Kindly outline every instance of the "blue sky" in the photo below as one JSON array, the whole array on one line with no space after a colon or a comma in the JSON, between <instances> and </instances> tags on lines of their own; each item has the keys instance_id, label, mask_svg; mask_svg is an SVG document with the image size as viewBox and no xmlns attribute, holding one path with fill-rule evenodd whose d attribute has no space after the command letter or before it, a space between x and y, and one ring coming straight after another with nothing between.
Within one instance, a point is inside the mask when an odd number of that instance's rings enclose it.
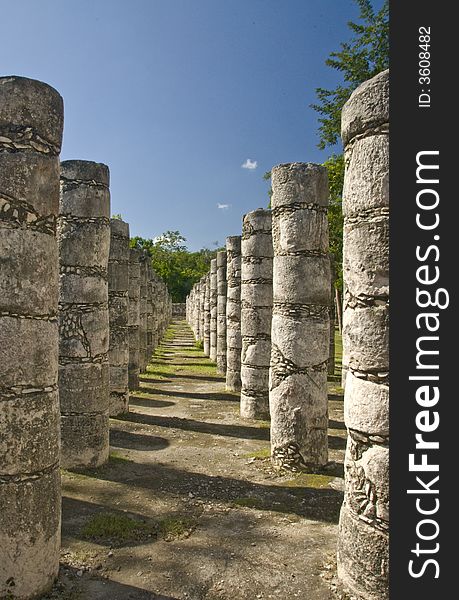
<instances>
[{"instance_id":1,"label":"blue sky","mask_svg":"<svg viewBox=\"0 0 459 600\"><path fill-rule=\"evenodd\" d=\"M2 75L21 75L45 81L57 89L64 98L65 122L62 159L84 159L107 163L111 173L112 214L120 213L130 224L131 236L154 237L169 229L182 232L191 250L224 244L226 236L240 234L242 214L268 204L267 185L261 176L277 163L296 161L324 162L329 153L317 150L317 115L309 106L315 99L315 87L334 87L339 75L323 64L328 55L350 36L346 23L359 14L353 0L14 0L3 0L2 5ZM378 8L383 0L375 0Z\"/></svg>"}]
</instances>

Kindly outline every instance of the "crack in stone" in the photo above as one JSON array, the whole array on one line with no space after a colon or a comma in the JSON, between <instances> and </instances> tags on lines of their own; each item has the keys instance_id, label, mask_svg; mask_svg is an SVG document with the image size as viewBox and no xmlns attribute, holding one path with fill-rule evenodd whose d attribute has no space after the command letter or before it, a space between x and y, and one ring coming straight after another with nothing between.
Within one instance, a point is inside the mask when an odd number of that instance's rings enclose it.
<instances>
[{"instance_id":1,"label":"crack in stone","mask_svg":"<svg viewBox=\"0 0 459 600\"><path fill-rule=\"evenodd\" d=\"M61 265L59 271L61 275L66 275L73 274L80 275L84 277L98 277L105 281L108 281L108 272L107 268L96 266L65 265Z\"/></svg>"},{"instance_id":2,"label":"crack in stone","mask_svg":"<svg viewBox=\"0 0 459 600\"><path fill-rule=\"evenodd\" d=\"M25 395L29 396L38 395L45 393L57 392L58 388L57 383L52 385L39 388L37 387L33 387L20 385L7 387L0 386L0 394L3 399L12 399L19 396Z\"/></svg>"},{"instance_id":3,"label":"crack in stone","mask_svg":"<svg viewBox=\"0 0 459 600\"><path fill-rule=\"evenodd\" d=\"M97 188L105 190L109 190L109 186L105 185L105 184L95 180L87 180L69 179L61 174L61 180L62 191L66 192L80 187L81 186L85 186L93 188Z\"/></svg>"},{"instance_id":4,"label":"crack in stone","mask_svg":"<svg viewBox=\"0 0 459 600\"><path fill-rule=\"evenodd\" d=\"M273 315L302 318L310 318L314 320L328 320L330 312L330 308L329 305L310 304L303 304L274 302L273 307Z\"/></svg>"},{"instance_id":5,"label":"crack in stone","mask_svg":"<svg viewBox=\"0 0 459 600\"><path fill-rule=\"evenodd\" d=\"M363 308L381 306L385 306L389 307L390 303L388 294L380 295L379 296L373 295L360 294L357 296L352 295L350 291L347 288L345 295L344 307L353 309L358 308Z\"/></svg>"},{"instance_id":6,"label":"crack in stone","mask_svg":"<svg viewBox=\"0 0 459 600\"><path fill-rule=\"evenodd\" d=\"M13 228L27 229L50 235L55 236L56 232L56 216L52 215L40 216L32 205L24 201L5 194L0 195L0 225Z\"/></svg>"},{"instance_id":7,"label":"crack in stone","mask_svg":"<svg viewBox=\"0 0 459 600\"><path fill-rule=\"evenodd\" d=\"M43 138L30 126L9 125L0 129L0 152L13 153L23 151L32 151L51 156L58 156L60 152L60 146L55 145Z\"/></svg>"},{"instance_id":8,"label":"crack in stone","mask_svg":"<svg viewBox=\"0 0 459 600\"><path fill-rule=\"evenodd\" d=\"M10 475L5 475L7 474L0 475L0 484L23 483L30 481L34 481L43 477L50 474L59 469L59 461L52 465L38 471L31 473L25 473Z\"/></svg>"},{"instance_id":9,"label":"crack in stone","mask_svg":"<svg viewBox=\"0 0 459 600\"><path fill-rule=\"evenodd\" d=\"M277 345L273 344L272 343L270 368L271 372L271 391L276 388L291 375L298 374L306 375L311 382L316 388L321 389L321 386L311 377L310 372L319 372L327 370L328 359L321 363L304 368L301 368L296 365L290 360L285 357Z\"/></svg>"},{"instance_id":10,"label":"crack in stone","mask_svg":"<svg viewBox=\"0 0 459 600\"><path fill-rule=\"evenodd\" d=\"M384 122L379 125L366 129L364 132L354 135L351 139L347 141L346 146L346 155L349 150L351 153L356 142L362 139L378 135L389 135L389 122Z\"/></svg>"},{"instance_id":11,"label":"crack in stone","mask_svg":"<svg viewBox=\"0 0 459 600\"><path fill-rule=\"evenodd\" d=\"M48 314L44 315L26 315L17 313L10 311L0 310L0 316L4 316L13 318L22 319L34 320L47 321L51 323L57 323L58 319L58 313L54 311Z\"/></svg>"},{"instance_id":12,"label":"crack in stone","mask_svg":"<svg viewBox=\"0 0 459 600\"><path fill-rule=\"evenodd\" d=\"M293 214L299 210L306 210L317 213L326 215L328 212L328 207L320 205L316 203L300 202L292 202L287 205L278 206L272 209L272 214L274 218L276 218L285 215ZM277 228L276 227L274 219L273 220L273 229Z\"/></svg>"}]
</instances>

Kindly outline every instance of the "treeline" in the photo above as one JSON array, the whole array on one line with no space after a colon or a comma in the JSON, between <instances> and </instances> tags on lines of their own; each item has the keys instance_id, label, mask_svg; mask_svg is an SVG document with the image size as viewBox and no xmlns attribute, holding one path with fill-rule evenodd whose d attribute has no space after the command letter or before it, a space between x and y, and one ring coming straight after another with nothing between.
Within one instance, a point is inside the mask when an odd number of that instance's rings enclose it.
<instances>
[{"instance_id":1,"label":"treeline","mask_svg":"<svg viewBox=\"0 0 459 600\"><path fill-rule=\"evenodd\" d=\"M185 237L181 235L179 231L168 231L153 239L146 239L139 237L131 238L131 246L142 250L146 250L151 257L152 265L156 273L166 282L174 303L184 302L192 287L201 277L209 271L211 259L216 257L216 253L220 248L212 250L205 248L195 252L191 252L187 249Z\"/></svg>"}]
</instances>

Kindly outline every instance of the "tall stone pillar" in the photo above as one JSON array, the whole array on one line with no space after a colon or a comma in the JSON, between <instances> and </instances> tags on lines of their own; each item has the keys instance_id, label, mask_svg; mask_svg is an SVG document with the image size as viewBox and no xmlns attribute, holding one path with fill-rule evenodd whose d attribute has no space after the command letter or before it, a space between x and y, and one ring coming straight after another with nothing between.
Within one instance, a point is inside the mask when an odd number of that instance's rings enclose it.
<instances>
[{"instance_id":1,"label":"tall stone pillar","mask_svg":"<svg viewBox=\"0 0 459 600\"><path fill-rule=\"evenodd\" d=\"M227 286L226 273L227 263L226 250L217 252L217 340L217 352L216 356L217 368L217 373L226 374L227 362L226 351L227 353L227 343L226 339L227 329L226 316Z\"/></svg>"},{"instance_id":2,"label":"tall stone pillar","mask_svg":"<svg viewBox=\"0 0 459 600\"><path fill-rule=\"evenodd\" d=\"M207 273L205 277L205 286L204 309L204 330L203 349L206 356L210 356L210 273Z\"/></svg>"},{"instance_id":3,"label":"tall stone pillar","mask_svg":"<svg viewBox=\"0 0 459 600\"><path fill-rule=\"evenodd\" d=\"M355 595L370 600L388 599L389 455L389 393L388 382L389 360L389 186L389 72L385 71L356 88L344 107L342 115L342 136L345 149L345 178L343 196L344 230L344 250L343 267L345 286L343 337L348 367L344 403L348 440L345 461L345 496L340 517L338 544L338 575L346 587Z\"/></svg>"},{"instance_id":4,"label":"tall stone pillar","mask_svg":"<svg viewBox=\"0 0 459 600\"><path fill-rule=\"evenodd\" d=\"M160 343L166 310L161 280L153 269L152 286L152 307L153 311L152 315L153 319L153 331L152 352L154 352Z\"/></svg>"},{"instance_id":5,"label":"tall stone pillar","mask_svg":"<svg viewBox=\"0 0 459 600\"><path fill-rule=\"evenodd\" d=\"M209 356L211 361L216 362L217 354L217 259L211 259L210 276L210 293L209 297L210 317L210 349Z\"/></svg>"},{"instance_id":6,"label":"tall stone pillar","mask_svg":"<svg viewBox=\"0 0 459 600\"><path fill-rule=\"evenodd\" d=\"M59 392L61 416L61 465L66 468L99 466L109 459L109 366L108 263L110 240L110 200L108 167L102 164L88 161L71 160L61 163L61 191L58 230L60 272L59 317L60 340L59 347Z\"/></svg>"},{"instance_id":7,"label":"tall stone pillar","mask_svg":"<svg viewBox=\"0 0 459 600\"><path fill-rule=\"evenodd\" d=\"M197 282L194 287L193 304L194 302L194 329L193 329L196 340L200 340L200 304L199 300L200 296L200 284L201 283Z\"/></svg>"},{"instance_id":8,"label":"tall stone pillar","mask_svg":"<svg viewBox=\"0 0 459 600\"><path fill-rule=\"evenodd\" d=\"M331 281L330 302L330 327L329 350L329 354L327 371L329 375L334 375L335 369L335 285L337 277L334 257L332 253L329 254L330 262Z\"/></svg>"},{"instance_id":9,"label":"tall stone pillar","mask_svg":"<svg viewBox=\"0 0 459 600\"><path fill-rule=\"evenodd\" d=\"M241 236L231 236L226 239L227 259L227 303L226 307L227 323L227 357L226 390L231 391L239 392L241 389L241 351L242 347L241 326Z\"/></svg>"},{"instance_id":10,"label":"tall stone pillar","mask_svg":"<svg viewBox=\"0 0 459 600\"><path fill-rule=\"evenodd\" d=\"M243 216L241 272L241 333L242 341L241 364L241 398L240 411L243 418L269 419L269 368L271 349L271 327L273 294L272 279L273 248L272 241L272 218L270 210L258 209Z\"/></svg>"},{"instance_id":11,"label":"tall stone pillar","mask_svg":"<svg viewBox=\"0 0 459 600\"><path fill-rule=\"evenodd\" d=\"M274 465L291 469L322 466L328 462L328 443L327 439L328 415L327 369L329 350L330 265L328 253L328 229L327 210L329 193L326 167L309 163L292 163L275 166L272 171L272 201L274 258L273 265L273 308L270 383L271 438L272 460Z\"/></svg>"},{"instance_id":12,"label":"tall stone pillar","mask_svg":"<svg viewBox=\"0 0 459 600\"><path fill-rule=\"evenodd\" d=\"M148 268L147 264L150 259L146 252L141 252L140 257L140 303L139 310L140 314L139 333L139 364L140 372L145 372L148 363L147 356L147 309L148 289L147 272Z\"/></svg>"},{"instance_id":13,"label":"tall stone pillar","mask_svg":"<svg viewBox=\"0 0 459 600\"><path fill-rule=\"evenodd\" d=\"M154 293L153 268L150 260L147 263L147 365L150 361L153 353L154 345L153 341L154 329L153 301Z\"/></svg>"},{"instance_id":14,"label":"tall stone pillar","mask_svg":"<svg viewBox=\"0 0 459 600\"><path fill-rule=\"evenodd\" d=\"M115 416L127 412L129 408L128 376L129 354L128 319L129 258L129 225L119 219L110 219L110 226L111 231L110 242L109 267L109 319L110 333L109 342L110 384L110 416Z\"/></svg>"},{"instance_id":15,"label":"tall stone pillar","mask_svg":"<svg viewBox=\"0 0 459 600\"><path fill-rule=\"evenodd\" d=\"M201 277L200 284L200 296L199 300L200 304L200 341L204 344L204 339L205 317L205 304L206 282L206 277L205 275Z\"/></svg>"},{"instance_id":16,"label":"tall stone pillar","mask_svg":"<svg viewBox=\"0 0 459 600\"><path fill-rule=\"evenodd\" d=\"M128 382L129 390L137 390L139 386L140 360L140 251L131 247L129 255L129 284L128 327L129 349Z\"/></svg>"},{"instance_id":17,"label":"tall stone pillar","mask_svg":"<svg viewBox=\"0 0 459 600\"><path fill-rule=\"evenodd\" d=\"M47 84L25 78L12 76L0 78L0 406L0 597L39 597L48 591L57 575L59 566L61 499L59 460L58 338L58 255L56 235L56 221L59 203L59 155L62 139L63 117L63 102L59 94Z\"/></svg>"}]
</instances>

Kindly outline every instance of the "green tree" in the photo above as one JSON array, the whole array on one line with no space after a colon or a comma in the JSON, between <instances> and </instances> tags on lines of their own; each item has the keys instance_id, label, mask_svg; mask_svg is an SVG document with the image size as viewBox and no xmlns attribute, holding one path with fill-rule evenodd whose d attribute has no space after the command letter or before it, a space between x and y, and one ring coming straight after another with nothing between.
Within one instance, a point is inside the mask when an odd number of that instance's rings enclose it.
<instances>
[{"instance_id":1,"label":"green tree","mask_svg":"<svg viewBox=\"0 0 459 600\"><path fill-rule=\"evenodd\" d=\"M310 106L319 113L319 140L318 147L322 149L337 144L340 140L341 111L355 87L389 67L389 2L385 0L379 11L375 11L370 0L354 0L360 9L358 22L349 21L348 25L353 35L348 42L341 43L340 51L331 53L325 64L342 73L342 82L332 90L316 88L318 102ZM336 287L342 292L342 251L343 235L342 192L344 180L344 159L342 154L332 154L324 164L328 172L330 191L329 214L330 250L334 257L337 277Z\"/></svg>"},{"instance_id":2,"label":"green tree","mask_svg":"<svg viewBox=\"0 0 459 600\"><path fill-rule=\"evenodd\" d=\"M268 208L271 208L271 201L273 192L272 187L270 182L270 186L268 192L269 199ZM268 171L264 173L263 178L266 182L267 181L271 182L271 171Z\"/></svg>"},{"instance_id":3,"label":"green tree","mask_svg":"<svg viewBox=\"0 0 459 600\"><path fill-rule=\"evenodd\" d=\"M179 231L168 231L153 239L145 239L137 236L131 240L131 246L147 251L151 258L152 265L156 273L165 281L171 294L173 302L184 302L192 287L209 269L211 259L215 257L217 250L202 249L196 252L190 252L185 245L186 239Z\"/></svg>"},{"instance_id":4,"label":"green tree","mask_svg":"<svg viewBox=\"0 0 459 600\"><path fill-rule=\"evenodd\" d=\"M329 248L334 260L336 275L336 287L342 292L342 259L343 237L342 191L344 174L344 158L342 154L337 155L333 155L323 164L327 168L329 183L329 190L330 192L328 214L329 232Z\"/></svg>"},{"instance_id":5,"label":"green tree","mask_svg":"<svg viewBox=\"0 0 459 600\"><path fill-rule=\"evenodd\" d=\"M364 81L374 76L389 66L389 2L385 0L380 10L376 13L370 0L354 0L360 9L359 18L360 22L348 22L348 26L354 35L348 42L341 43L341 50L337 52L332 52L326 62L328 66L342 73L343 81L332 90L321 88L316 89L318 102L310 106L321 115L319 119L320 125L319 130L320 140L318 146L322 149L336 144L340 137L340 125L342 108L354 89Z\"/></svg>"}]
</instances>

